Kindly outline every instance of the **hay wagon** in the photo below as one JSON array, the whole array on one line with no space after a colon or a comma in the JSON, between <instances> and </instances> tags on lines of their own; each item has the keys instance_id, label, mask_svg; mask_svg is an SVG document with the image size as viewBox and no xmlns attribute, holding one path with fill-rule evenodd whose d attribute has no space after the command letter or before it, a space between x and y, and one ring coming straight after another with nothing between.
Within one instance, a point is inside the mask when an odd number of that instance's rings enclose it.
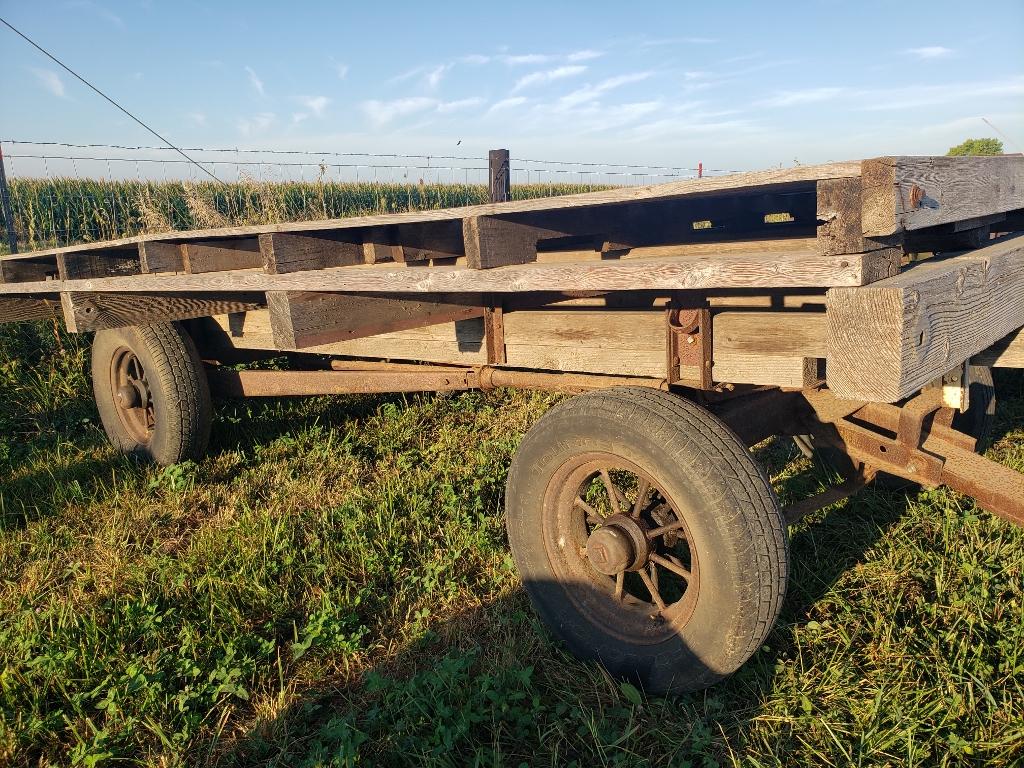
<instances>
[{"instance_id":1,"label":"hay wagon","mask_svg":"<svg viewBox=\"0 0 1024 768\"><path fill-rule=\"evenodd\" d=\"M1024 368L1024 235L1024 158L891 157L447 210L162 234L34 252L0 259L0 322L61 316L71 331L94 331L92 374L101 421L115 446L168 464L203 453L210 429L210 392L242 397L527 387L583 393L551 409L524 438L509 473L506 504L509 540L530 597L550 628L577 652L656 691L703 688L735 670L761 645L780 609L788 574L786 524L852 494L882 473L927 486L948 485L1009 520L1024 524L1024 477L980 456L995 406L992 366ZM834 488L783 510L748 447L781 434L828 458L844 477ZM288 360L275 368L245 366L268 357Z\"/></svg>"}]
</instances>

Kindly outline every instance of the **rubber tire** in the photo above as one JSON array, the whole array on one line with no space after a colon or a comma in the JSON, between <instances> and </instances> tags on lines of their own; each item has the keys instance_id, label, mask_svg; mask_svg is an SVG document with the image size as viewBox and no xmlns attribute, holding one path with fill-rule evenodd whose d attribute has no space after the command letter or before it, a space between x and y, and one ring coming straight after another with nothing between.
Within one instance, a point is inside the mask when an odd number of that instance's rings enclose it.
<instances>
[{"instance_id":1,"label":"rubber tire","mask_svg":"<svg viewBox=\"0 0 1024 768\"><path fill-rule=\"evenodd\" d=\"M991 442L997 403L997 397L991 368L986 366L970 366L969 405L967 411L955 415L952 422L952 428L976 438L977 450L980 454L987 449Z\"/></svg>"},{"instance_id":2,"label":"rubber tire","mask_svg":"<svg viewBox=\"0 0 1024 768\"><path fill-rule=\"evenodd\" d=\"M553 408L527 433L513 460L506 489L507 528L512 551L532 603L545 624L579 657L598 661L614 676L635 681L652 694L704 689L734 672L761 646L781 611L789 572L788 538L778 502L765 474L740 439L725 424L703 408L671 394L642 388L613 388L576 397ZM557 582L545 549L542 522L544 496L550 479L565 461L587 451L606 451L628 458L658 480L668 494L690 510L686 517L700 569L700 585L694 612L679 633L651 645L631 644L591 622L567 593L567 585Z\"/></svg>"},{"instance_id":3,"label":"rubber tire","mask_svg":"<svg viewBox=\"0 0 1024 768\"><path fill-rule=\"evenodd\" d=\"M101 330L95 334L92 350L92 374L94 394L101 421L111 443L122 452L146 458L164 466L190 459L198 461L205 453L208 445L212 416L211 399L207 379L197 350L191 338L179 323L161 323L157 324ZM123 425L117 411L109 373L111 363L116 350L125 346L137 356L146 373L157 415L155 427L148 443L140 443Z\"/></svg>"}]
</instances>

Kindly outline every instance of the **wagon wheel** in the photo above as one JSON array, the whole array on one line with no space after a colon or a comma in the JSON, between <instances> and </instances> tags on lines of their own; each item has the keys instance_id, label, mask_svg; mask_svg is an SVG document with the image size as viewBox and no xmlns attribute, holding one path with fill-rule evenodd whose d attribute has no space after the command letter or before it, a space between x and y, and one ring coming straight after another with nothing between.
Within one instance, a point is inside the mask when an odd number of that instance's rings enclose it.
<instances>
[{"instance_id":1,"label":"wagon wheel","mask_svg":"<svg viewBox=\"0 0 1024 768\"><path fill-rule=\"evenodd\" d=\"M164 465L201 457L208 441L211 418L210 396L204 370L192 340L178 323L167 323L97 331L93 342L92 371L94 393L101 421L111 442L123 452L142 456Z\"/></svg>"},{"instance_id":2,"label":"wagon wheel","mask_svg":"<svg viewBox=\"0 0 1024 768\"><path fill-rule=\"evenodd\" d=\"M527 591L545 624L580 657L598 660L614 675L638 681L648 692L679 691L707 687L738 668L763 642L780 609L788 571L787 537L776 499L763 472L739 438L705 409L668 393L634 388L614 388L568 400L550 411L528 432L515 456L508 480L506 507L510 543Z\"/></svg>"}]
</instances>

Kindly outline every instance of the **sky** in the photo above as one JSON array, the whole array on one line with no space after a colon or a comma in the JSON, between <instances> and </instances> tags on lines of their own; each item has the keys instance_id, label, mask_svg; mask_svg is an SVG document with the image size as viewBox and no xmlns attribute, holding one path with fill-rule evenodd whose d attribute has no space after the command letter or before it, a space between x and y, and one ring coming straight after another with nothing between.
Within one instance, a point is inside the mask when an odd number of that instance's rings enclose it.
<instances>
[{"instance_id":1,"label":"sky","mask_svg":"<svg viewBox=\"0 0 1024 768\"><path fill-rule=\"evenodd\" d=\"M941 154L967 137L1000 137L1009 152L1024 152L1024 1L906 3L821 0L806 2L519 2L500 5L482 2L227 2L78 0L0 1L0 15L180 146L482 156L491 148L508 147L515 167L517 158L745 170L894 154ZM0 31L0 140L149 145L157 140L4 27ZM17 176L36 170L32 160L14 160ZM2 144L7 156L26 148Z\"/></svg>"}]
</instances>

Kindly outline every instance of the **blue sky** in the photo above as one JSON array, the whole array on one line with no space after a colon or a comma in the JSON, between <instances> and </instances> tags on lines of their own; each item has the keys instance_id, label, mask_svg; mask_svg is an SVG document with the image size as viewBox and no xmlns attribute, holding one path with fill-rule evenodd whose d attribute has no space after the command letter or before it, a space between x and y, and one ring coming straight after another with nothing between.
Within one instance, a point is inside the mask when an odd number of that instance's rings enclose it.
<instances>
[{"instance_id":1,"label":"blue sky","mask_svg":"<svg viewBox=\"0 0 1024 768\"><path fill-rule=\"evenodd\" d=\"M175 141L185 145L345 151L484 155L489 147L509 146L513 156L551 159L748 169L888 154L935 154L969 136L999 136L980 119L985 117L1009 138L1006 151L1024 151L1024 1L972 3L847 2L544 2L324 3L71 0L32 3L2 1L0 14ZM0 27L0 138L129 144L153 144L153 138L8 31Z\"/></svg>"}]
</instances>

